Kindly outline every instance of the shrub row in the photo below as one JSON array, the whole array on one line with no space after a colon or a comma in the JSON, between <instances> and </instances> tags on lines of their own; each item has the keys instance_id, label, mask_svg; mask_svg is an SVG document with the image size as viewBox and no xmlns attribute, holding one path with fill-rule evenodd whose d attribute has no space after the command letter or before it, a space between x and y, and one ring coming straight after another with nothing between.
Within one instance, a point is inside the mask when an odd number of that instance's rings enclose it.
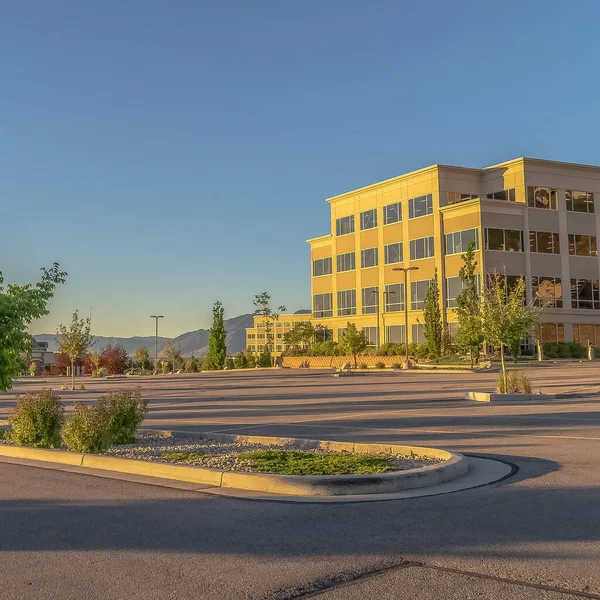
<instances>
[{"instance_id":1,"label":"shrub row","mask_svg":"<svg viewBox=\"0 0 600 600\"><path fill-rule=\"evenodd\" d=\"M559 343L549 343L543 344L543 352L545 357L550 359L561 358L587 358L587 351L585 347L578 343L574 342L561 342Z\"/></svg>"},{"instance_id":2,"label":"shrub row","mask_svg":"<svg viewBox=\"0 0 600 600\"><path fill-rule=\"evenodd\" d=\"M50 388L41 392L18 396L15 407L9 416L10 430L5 437L11 440L15 445L42 448L59 448L63 443L69 451L88 453L101 453L112 444L125 444L135 442L137 430L144 418L147 410L147 400L142 399L140 387L132 391L121 390L107 393L98 400L96 404L89 406L81 402L75 403L73 412L65 422L64 405L59 396L54 395Z\"/></svg>"},{"instance_id":3,"label":"shrub row","mask_svg":"<svg viewBox=\"0 0 600 600\"><path fill-rule=\"evenodd\" d=\"M326 342L316 342L309 348L291 348L285 351L285 355L290 357L295 356L342 356L346 354L340 347L337 342L330 341ZM368 348L359 355L374 356L403 356L407 353L405 344L393 343L385 343L378 349L372 348ZM429 352L427 344L419 344L411 343L408 348L410 357L424 359L429 357Z\"/></svg>"}]
</instances>

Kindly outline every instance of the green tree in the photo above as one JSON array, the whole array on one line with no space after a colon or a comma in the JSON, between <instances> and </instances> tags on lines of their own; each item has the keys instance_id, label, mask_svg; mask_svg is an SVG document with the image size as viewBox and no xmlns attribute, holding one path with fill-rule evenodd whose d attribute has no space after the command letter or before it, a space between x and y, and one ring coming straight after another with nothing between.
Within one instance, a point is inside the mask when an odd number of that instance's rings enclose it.
<instances>
[{"instance_id":1,"label":"green tree","mask_svg":"<svg viewBox=\"0 0 600 600\"><path fill-rule=\"evenodd\" d=\"M271 353L270 349L268 344L265 344L263 349L258 358L258 367L272 367L273 365Z\"/></svg>"},{"instance_id":2,"label":"green tree","mask_svg":"<svg viewBox=\"0 0 600 600\"><path fill-rule=\"evenodd\" d=\"M49 301L53 296L57 285L64 283L67 273L59 271L59 266L56 262L49 270L41 268L42 276L36 284L26 284L22 286L10 283L5 289L3 276L0 271L0 391L11 390L13 378L23 371L25 367L22 356L31 350L31 339L27 330L32 321L48 314L47 305Z\"/></svg>"},{"instance_id":3,"label":"green tree","mask_svg":"<svg viewBox=\"0 0 600 600\"><path fill-rule=\"evenodd\" d=\"M214 305L212 310L213 314L213 321L209 337L208 344L209 348L207 358L207 362L211 365L211 369L222 370L224 366L227 353L226 346L226 331L224 325L224 309L221 302L217 301Z\"/></svg>"},{"instance_id":4,"label":"green tree","mask_svg":"<svg viewBox=\"0 0 600 600\"><path fill-rule=\"evenodd\" d=\"M457 306L456 310L458 326L455 342L459 349L470 354L472 368L475 362L479 362L482 345L484 340L483 325L481 310L481 297L478 287L476 272L478 263L475 259L475 244L471 241L467 248L466 253L462 255L463 265L458 273L462 283L462 290L457 299Z\"/></svg>"},{"instance_id":5,"label":"green tree","mask_svg":"<svg viewBox=\"0 0 600 600\"><path fill-rule=\"evenodd\" d=\"M200 365L198 359L194 356L190 358L185 362L184 369L186 373L195 373L199 372L200 368Z\"/></svg>"},{"instance_id":6,"label":"green tree","mask_svg":"<svg viewBox=\"0 0 600 600\"><path fill-rule=\"evenodd\" d=\"M150 358L149 351L146 347L142 347L135 350L134 355L134 360L139 366L140 370L140 374L142 374Z\"/></svg>"},{"instance_id":7,"label":"green tree","mask_svg":"<svg viewBox=\"0 0 600 600\"><path fill-rule=\"evenodd\" d=\"M246 354L242 351L241 351L234 356L234 368L239 369L243 369L248 367L248 359Z\"/></svg>"},{"instance_id":8,"label":"green tree","mask_svg":"<svg viewBox=\"0 0 600 600\"><path fill-rule=\"evenodd\" d=\"M171 342L167 342L165 349L165 355L170 363L173 373L175 373L177 369L177 365L183 360L180 353L174 346Z\"/></svg>"},{"instance_id":9,"label":"green tree","mask_svg":"<svg viewBox=\"0 0 600 600\"><path fill-rule=\"evenodd\" d=\"M438 362L442 350L443 334L443 328L442 315L440 305L440 294L438 282L438 274L437 267L434 271L434 276L431 280L424 302L424 335L426 339L429 352L435 356L436 362Z\"/></svg>"},{"instance_id":10,"label":"green tree","mask_svg":"<svg viewBox=\"0 0 600 600\"><path fill-rule=\"evenodd\" d=\"M256 308L255 313L263 317L264 321L266 344L261 356L265 355L262 360L266 361L267 357L271 361L271 353L273 349L275 327L281 313L286 312L286 306L280 305L276 311L271 308L271 295L266 291L254 296L253 303ZM259 358L259 363L261 362L261 358Z\"/></svg>"},{"instance_id":11,"label":"green tree","mask_svg":"<svg viewBox=\"0 0 600 600\"><path fill-rule=\"evenodd\" d=\"M344 335L341 338L338 343L342 350L347 354L353 356L355 369L358 365L357 360L357 355L364 351L367 347L367 340L363 332L359 332L355 324L348 321Z\"/></svg>"},{"instance_id":12,"label":"green tree","mask_svg":"<svg viewBox=\"0 0 600 600\"><path fill-rule=\"evenodd\" d=\"M69 327L62 324L57 328L56 339L59 349L58 351L64 355L69 359L71 367L71 378L72 390L75 390L74 375L74 368L75 362L81 358L87 351L94 341L93 337L90 333L91 325L91 319L87 319L79 318L78 311L74 311L71 323Z\"/></svg>"},{"instance_id":13,"label":"green tree","mask_svg":"<svg viewBox=\"0 0 600 600\"><path fill-rule=\"evenodd\" d=\"M90 363L92 367L92 377L99 377L101 374L101 357L100 353L96 351L92 351L90 354Z\"/></svg>"},{"instance_id":14,"label":"green tree","mask_svg":"<svg viewBox=\"0 0 600 600\"><path fill-rule=\"evenodd\" d=\"M505 391L507 387L507 382L504 353L504 347L513 348L515 344L530 336L539 320L540 309L531 304L524 304L525 280L519 277L511 289L507 289L506 276L493 272L488 274L486 288L482 303L483 331L487 342L499 348L501 363L501 374Z\"/></svg>"},{"instance_id":15,"label":"green tree","mask_svg":"<svg viewBox=\"0 0 600 600\"><path fill-rule=\"evenodd\" d=\"M314 326L310 321L296 322L292 329L287 332L283 335L283 343L289 346L299 347L300 346L309 350L315 337L316 330Z\"/></svg>"}]
</instances>

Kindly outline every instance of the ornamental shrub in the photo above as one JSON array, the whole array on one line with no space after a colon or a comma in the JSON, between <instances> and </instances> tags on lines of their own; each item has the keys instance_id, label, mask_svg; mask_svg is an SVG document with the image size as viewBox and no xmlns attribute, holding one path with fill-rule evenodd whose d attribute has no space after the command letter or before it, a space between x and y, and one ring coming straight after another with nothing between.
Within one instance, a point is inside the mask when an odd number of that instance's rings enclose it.
<instances>
[{"instance_id":1,"label":"ornamental shrub","mask_svg":"<svg viewBox=\"0 0 600 600\"><path fill-rule=\"evenodd\" d=\"M375 364L375 368L380 369L385 369L385 363L383 362L378 362Z\"/></svg>"},{"instance_id":2,"label":"ornamental shrub","mask_svg":"<svg viewBox=\"0 0 600 600\"><path fill-rule=\"evenodd\" d=\"M6 437L19 446L27 446L39 448L58 448L60 444L60 432L64 419L64 406L59 397L54 395L51 389L45 389L38 393L33 393L17 396L16 405L9 415L11 430Z\"/></svg>"},{"instance_id":3,"label":"ornamental shrub","mask_svg":"<svg viewBox=\"0 0 600 600\"><path fill-rule=\"evenodd\" d=\"M111 444L127 444L135 442L137 431L147 413L147 400L141 398L141 387L134 390L120 390L108 393L98 400L97 407L105 422Z\"/></svg>"},{"instance_id":4,"label":"ornamental shrub","mask_svg":"<svg viewBox=\"0 0 600 600\"><path fill-rule=\"evenodd\" d=\"M84 453L101 453L105 451L111 443L109 424L107 420L107 414L96 405L89 407L81 402L75 403L73 412L65 424L62 430L62 438L65 445L69 451Z\"/></svg>"}]
</instances>

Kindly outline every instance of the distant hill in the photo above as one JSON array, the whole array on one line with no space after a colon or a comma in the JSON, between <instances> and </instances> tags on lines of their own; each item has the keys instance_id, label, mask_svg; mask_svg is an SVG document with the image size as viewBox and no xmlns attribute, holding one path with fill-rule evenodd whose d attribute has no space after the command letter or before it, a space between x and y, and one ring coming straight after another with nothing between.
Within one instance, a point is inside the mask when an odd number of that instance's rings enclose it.
<instances>
[{"instance_id":1,"label":"distant hill","mask_svg":"<svg viewBox=\"0 0 600 600\"><path fill-rule=\"evenodd\" d=\"M159 355L163 349L167 341L171 341L175 348L185 357L195 356L202 357L208 352L209 329L200 329L195 331L187 332L171 340L163 337L158 337L159 349ZM246 344L245 335L245 328L253 326L253 314L245 314L223 321L227 332L226 342L228 354L234 354L244 349ZM133 354L137 348L146 347L150 351L151 357L154 353L155 336L138 336L126 338L118 337L95 336L96 342L93 348L100 350L110 344L114 345L118 344L124 347L128 354ZM47 342L49 351L57 351L57 346L54 334L39 334L34 336L38 342Z\"/></svg>"}]
</instances>

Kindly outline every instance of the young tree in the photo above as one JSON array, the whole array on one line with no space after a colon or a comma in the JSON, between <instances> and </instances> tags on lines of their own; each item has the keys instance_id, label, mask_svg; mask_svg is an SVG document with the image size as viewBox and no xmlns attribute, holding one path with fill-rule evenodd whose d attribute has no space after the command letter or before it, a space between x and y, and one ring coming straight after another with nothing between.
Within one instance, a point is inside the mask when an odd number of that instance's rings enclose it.
<instances>
[{"instance_id":1,"label":"young tree","mask_svg":"<svg viewBox=\"0 0 600 600\"><path fill-rule=\"evenodd\" d=\"M226 347L226 331L224 325L224 309L221 302L217 301L214 305L212 310L213 314L213 323L210 332L208 344L209 348L206 361L210 363L212 369L218 370L222 370L224 366L227 352Z\"/></svg>"},{"instance_id":2,"label":"young tree","mask_svg":"<svg viewBox=\"0 0 600 600\"><path fill-rule=\"evenodd\" d=\"M468 246L466 253L462 255L463 265L458 273L462 283L462 290L457 299L457 306L456 311L458 324L458 328L455 342L462 351L469 352L471 359L471 368L479 359L484 338L481 310L481 299L476 277L477 262L475 258L475 245L472 241Z\"/></svg>"},{"instance_id":3,"label":"young tree","mask_svg":"<svg viewBox=\"0 0 600 600\"><path fill-rule=\"evenodd\" d=\"M100 353L96 351L92 351L89 356L89 360L92 372L92 377L99 377L101 374L102 363L102 359Z\"/></svg>"},{"instance_id":4,"label":"young tree","mask_svg":"<svg viewBox=\"0 0 600 600\"><path fill-rule=\"evenodd\" d=\"M263 292L260 294L254 296L253 303L256 308L255 314L261 315L264 319L265 327L265 337L266 339L265 348L268 352L263 351L263 354L271 360L271 351L273 350L274 334L275 325L279 318L281 313L286 312L286 307L282 305L278 307L277 311L273 310L270 305L271 301L271 295L267 292Z\"/></svg>"},{"instance_id":5,"label":"young tree","mask_svg":"<svg viewBox=\"0 0 600 600\"><path fill-rule=\"evenodd\" d=\"M353 356L355 369L358 365L357 360L357 355L365 350L367 346L367 340L363 332L359 332L355 324L348 321L345 333L339 341L339 345L345 353Z\"/></svg>"},{"instance_id":6,"label":"young tree","mask_svg":"<svg viewBox=\"0 0 600 600\"><path fill-rule=\"evenodd\" d=\"M507 381L504 354L504 346L513 347L517 339L520 345L522 340L530 336L539 320L540 309L531 304L524 304L525 282L523 278L519 278L511 290L506 287L506 276L493 272L488 274L486 288L482 303L483 329L486 341L500 348L501 372L505 391L507 387Z\"/></svg>"},{"instance_id":7,"label":"young tree","mask_svg":"<svg viewBox=\"0 0 600 600\"><path fill-rule=\"evenodd\" d=\"M182 357L179 351L175 348L171 342L167 342L165 349L165 354L167 358L171 365L172 371L174 374L177 369L177 365L182 361ZM163 370L164 373L164 367Z\"/></svg>"},{"instance_id":8,"label":"young tree","mask_svg":"<svg viewBox=\"0 0 600 600\"><path fill-rule=\"evenodd\" d=\"M139 365L140 369L140 374L142 374L146 366L150 359L149 351L146 347L142 347L135 350L134 355L134 361Z\"/></svg>"},{"instance_id":9,"label":"young tree","mask_svg":"<svg viewBox=\"0 0 600 600\"><path fill-rule=\"evenodd\" d=\"M184 369L186 373L195 373L199 372L200 368L200 365L198 359L194 356L190 358L185 362Z\"/></svg>"},{"instance_id":10,"label":"young tree","mask_svg":"<svg viewBox=\"0 0 600 600\"><path fill-rule=\"evenodd\" d=\"M27 284L21 286L14 284L9 284L5 289L3 276L0 271L0 391L11 390L13 378L23 371L25 366L21 357L31 349L31 339L27 329L32 321L48 314L47 305L49 301L53 296L56 286L64 282L67 274L59 270L59 266L56 262L49 270L41 268L42 274L40 279L35 285Z\"/></svg>"},{"instance_id":11,"label":"young tree","mask_svg":"<svg viewBox=\"0 0 600 600\"><path fill-rule=\"evenodd\" d=\"M91 319L87 319L79 318L78 311L74 311L71 323L68 328L62 324L57 328L56 338L59 348L59 352L65 355L70 360L72 390L75 390L74 375L74 368L76 361L82 358L89 348L93 343L93 337L90 333L91 325Z\"/></svg>"},{"instance_id":12,"label":"young tree","mask_svg":"<svg viewBox=\"0 0 600 600\"><path fill-rule=\"evenodd\" d=\"M304 348L310 349L312 343L315 336L315 328L309 320L305 322L298 322L294 324L293 328L283 335L283 340L284 344L294 346L296 347L301 346Z\"/></svg>"},{"instance_id":13,"label":"young tree","mask_svg":"<svg viewBox=\"0 0 600 600\"><path fill-rule=\"evenodd\" d=\"M434 276L430 283L424 302L424 334L426 339L429 352L435 356L437 363L441 354L443 338L443 328L442 315L440 305L440 297L437 268L434 271Z\"/></svg>"}]
</instances>

